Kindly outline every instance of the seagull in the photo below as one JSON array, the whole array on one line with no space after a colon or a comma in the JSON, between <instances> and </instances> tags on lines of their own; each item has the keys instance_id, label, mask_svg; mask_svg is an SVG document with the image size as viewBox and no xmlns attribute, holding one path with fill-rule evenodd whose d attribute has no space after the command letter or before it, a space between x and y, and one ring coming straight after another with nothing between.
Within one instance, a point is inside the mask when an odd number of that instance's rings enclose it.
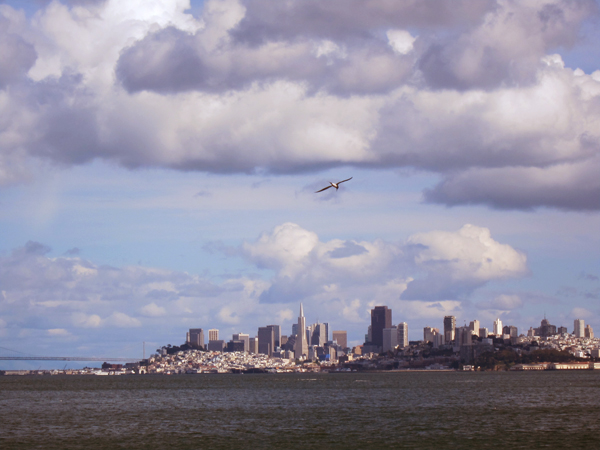
<instances>
[{"instance_id":1,"label":"seagull","mask_svg":"<svg viewBox=\"0 0 600 450\"><path fill-rule=\"evenodd\" d=\"M337 191L339 187L339 184L350 180L354 177L350 177L350 178L340 181L336 183L330 182L330 186L328 186L317 191L314 193L318 193L328 189L332 187L334 187L336 190Z\"/></svg>"}]
</instances>

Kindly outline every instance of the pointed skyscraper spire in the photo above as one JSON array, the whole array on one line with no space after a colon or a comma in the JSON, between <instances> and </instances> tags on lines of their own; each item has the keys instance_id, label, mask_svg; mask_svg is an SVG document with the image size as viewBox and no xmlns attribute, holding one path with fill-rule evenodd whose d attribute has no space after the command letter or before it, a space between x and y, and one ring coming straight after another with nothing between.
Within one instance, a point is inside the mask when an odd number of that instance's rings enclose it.
<instances>
[{"instance_id":1,"label":"pointed skyscraper spire","mask_svg":"<svg viewBox=\"0 0 600 450\"><path fill-rule=\"evenodd\" d=\"M304 317L303 310L303 305L301 302L300 307L300 317Z\"/></svg>"}]
</instances>

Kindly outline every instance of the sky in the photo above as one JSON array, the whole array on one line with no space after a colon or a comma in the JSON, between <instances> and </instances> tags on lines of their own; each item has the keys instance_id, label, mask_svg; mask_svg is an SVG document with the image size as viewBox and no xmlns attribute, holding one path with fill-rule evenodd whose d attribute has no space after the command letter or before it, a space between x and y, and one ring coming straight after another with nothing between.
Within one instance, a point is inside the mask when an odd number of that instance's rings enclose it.
<instances>
[{"instance_id":1,"label":"sky","mask_svg":"<svg viewBox=\"0 0 600 450\"><path fill-rule=\"evenodd\" d=\"M572 331L574 319L583 319L600 333L600 4L595 1L440 0L436 2L371 0L290 0L282 3L262 0L0 0L0 355L141 357L143 341L148 354L163 344L181 345L189 328L219 329L223 340L240 331L256 336L258 327L278 323L288 335L303 302L307 323L328 322L331 330L347 330L350 345L362 344L374 305L387 305L393 310L393 323L408 322L410 340L422 339L424 326L442 328L444 315L455 315L459 326L476 319L491 330L496 317L524 332L545 318ZM3 363L5 368L37 368L38 362ZM352 176L338 190L314 191Z\"/></svg>"}]
</instances>

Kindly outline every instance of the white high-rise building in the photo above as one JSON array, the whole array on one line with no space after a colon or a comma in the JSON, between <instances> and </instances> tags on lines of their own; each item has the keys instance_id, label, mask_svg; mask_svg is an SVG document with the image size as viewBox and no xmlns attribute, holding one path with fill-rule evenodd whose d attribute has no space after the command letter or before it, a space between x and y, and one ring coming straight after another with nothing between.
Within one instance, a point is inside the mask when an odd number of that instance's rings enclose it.
<instances>
[{"instance_id":1,"label":"white high-rise building","mask_svg":"<svg viewBox=\"0 0 600 450\"><path fill-rule=\"evenodd\" d=\"M494 321L493 328L493 334L496 336L502 336L503 332L502 325L502 321L498 318Z\"/></svg>"},{"instance_id":2,"label":"white high-rise building","mask_svg":"<svg viewBox=\"0 0 600 450\"><path fill-rule=\"evenodd\" d=\"M208 333L209 335L209 341L215 341L219 340L219 330L217 329L209 329Z\"/></svg>"},{"instance_id":3,"label":"white high-rise building","mask_svg":"<svg viewBox=\"0 0 600 450\"><path fill-rule=\"evenodd\" d=\"M472 322L471 320L469 327L473 334L479 337L480 324L479 320L473 320Z\"/></svg>"},{"instance_id":4,"label":"white high-rise building","mask_svg":"<svg viewBox=\"0 0 600 450\"><path fill-rule=\"evenodd\" d=\"M582 319L575 319L574 322L574 333L575 337L581 337L579 338L585 337L585 329L584 320Z\"/></svg>"},{"instance_id":5,"label":"white high-rise building","mask_svg":"<svg viewBox=\"0 0 600 450\"><path fill-rule=\"evenodd\" d=\"M306 325L305 318L303 312L303 307L301 302L300 309L300 314L298 318L298 327L297 325L298 333L296 339L294 351L295 353L295 357L300 359L304 357L308 357L308 345L306 337Z\"/></svg>"},{"instance_id":6,"label":"white high-rise building","mask_svg":"<svg viewBox=\"0 0 600 450\"><path fill-rule=\"evenodd\" d=\"M398 336L397 340L399 345L401 349L402 348L408 347L409 342L408 337L408 326L406 322L404 322L397 325L397 332Z\"/></svg>"}]
</instances>

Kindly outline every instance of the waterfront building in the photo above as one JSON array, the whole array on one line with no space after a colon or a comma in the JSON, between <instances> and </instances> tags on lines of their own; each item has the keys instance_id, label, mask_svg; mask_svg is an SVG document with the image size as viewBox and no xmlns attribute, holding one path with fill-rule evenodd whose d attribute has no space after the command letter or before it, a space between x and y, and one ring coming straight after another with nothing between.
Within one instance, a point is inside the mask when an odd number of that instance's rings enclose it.
<instances>
[{"instance_id":1,"label":"waterfront building","mask_svg":"<svg viewBox=\"0 0 600 450\"><path fill-rule=\"evenodd\" d=\"M455 316L444 316L444 340L445 344L449 344L454 341L455 337L456 320Z\"/></svg>"},{"instance_id":2,"label":"waterfront building","mask_svg":"<svg viewBox=\"0 0 600 450\"><path fill-rule=\"evenodd\" d=\"M584 337L587 338L592 339L594 338L594 334L593 329L589 324L585 326Z\"/></svg>"},{"instance_id":3,"label":"waterfront building","mask_svg":"<svg viewBox=\"0 0 600 450\"><path fill-rule=\"evenodd\" d=\"M380 348L380 350L383 346L383 330L386 328L391 328L392 324L392 310L385 306L376 306L371 311L371 344Z\"/></svg>"},{"instance_id":4,"label":"waterfront building","mask_svg":"<svg viewBox=\"0 0 600 450\"><path fill-rule=\"evenodd\" d=\"M308 342L306 338L306 325L305 318L303 312L303 306L301 302L300 309L300 314L298 318L296 339L294 351L296 358L300 359L308 356Z\"/></svg>"},{"instance_id":5,"label":"waterfront building","mask_svg":"<svg viewBox=\"0 0 600 450\"><path fill-rule=\"evenodd\" d=\"M343 330L334 330L333 333L332 338L342 349L346 349L347 347L347 332Z\"/></svg>"},{"instance_id":6,"label":"waterfront building","mask_svg":"<svg viewBox=\"0 0 600 450\"><path fill-rule=\"evenodd\" d=\"M219 340L219 330L217 329L209 329L208 334L209 332L209 341L214 341Z\"/></svg>"},{"instance_id":7,"label":"waterfront building","mask_svg":"<svg viewBox=\"0 0 600 450\"><path fill-rule=\"evenodd\" d=\"M408 326L406 322L402 322L397 325L397 345L401 346L400 347L400 348L404 348L408 347L409 340L408 337Z\"/></svg>"},{"instance_id":8,"label":"waterfront building","mask_svg":"<svg viewBox=\"0 0 600 450\"><path fill-rule=\"evenodd\" d=\"M265 327L258 327L258 353L267 355L271 356L274 350L274 328L267 326Z\"/></svg>"},{"instance_id":9,"label":"waterfront building","mask_svg":"<svg viewBox=\"0 0 600 450\"><path fill-rule=\"evenodd\" d=\"M188 336L188 344L193 348L199 349L204 347L204 343L205 341L204 336L204 332L202 328L193 328L189 329Z\"/></svg>"},{"instance_id":10,"label":"waterfront building","mask_svg":"<svg viewBox=\"0 0 600 450\"><path fill-rule=\"evenodd\" d=\"M473 334L479 337L480 336L479 332L480 328L480 324L479 320L473 320L472 322L471 320L469 327Z\"/></svg>"},{"instance_id":11,"label":"waterfront building","mask_svg":"<svg viewBox=\"0 0 600 450\"><path fill-rule=\"evenodd\" d=\"M498 337L500 337L502 334L502 322L500 318L498 318L494 321L493 326L493 334Z\"/></svg>"},{"instance_id":12,"label":"waterfront building","mask_svg":"<svg viewBox=\"0 0 600 450\"><path fill-rule=\"evenodd\" d=\"M236 333L238 334L233 334L232 339L234 341L240 341L244 342L244 352L249 352L250 348L249 341L249 336L248 334L240 333Z\"/></svg>"},{"instance_id":13,"label":"waterfront building","mask_svg":"<svg viewBox=\"0 0 600 450\"><path fill-rule=\"evenodd\" d=\"M584 320L582 319L575 319L574 322L574 330L573 335L574 333L575 337L580 338L585 337L585 329Z\"/></svg>"},{"instance_id":14,"label":"waterfront building","mask_svg":"<svg viewBox=\"0 0 600 450\"><path fill-rule=\"evenodd\" d=\"M393 327L383 329L383 333L382 350L384 354L395 349L398 344L398 331L396 326L391 326Z\"/></svg>"}]
</instances>

